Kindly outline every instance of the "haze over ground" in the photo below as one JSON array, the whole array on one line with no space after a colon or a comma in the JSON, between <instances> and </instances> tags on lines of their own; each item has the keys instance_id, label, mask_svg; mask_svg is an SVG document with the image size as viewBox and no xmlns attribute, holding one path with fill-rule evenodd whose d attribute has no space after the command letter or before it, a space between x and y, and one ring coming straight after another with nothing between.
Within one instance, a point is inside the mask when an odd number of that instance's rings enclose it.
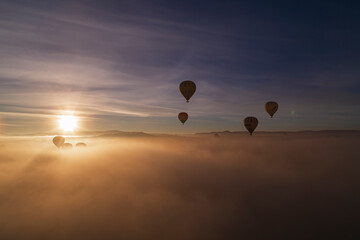
<instances>
[{"instance_id":1,"label":"haze over ground","mask_svg":"<svg viewBox=\"0 0 360 240\"><path fill-rule=\"evenodd\" d=\"M51 137L0 137L0 239L241 239L358 239L360 235L358 226L360 213L358 205L360 198L358 189L360 181L359 171L360 166L358 146L360 138L359 132L312 132L314 133L261 134L250 137L244 134L220 134L220 139L214 138L213 134L205 135L109 138L104 137L69 139L72 143L81 140L88 144L88 148L59 151L51 144Z\"/></svg>"}]
</instances>

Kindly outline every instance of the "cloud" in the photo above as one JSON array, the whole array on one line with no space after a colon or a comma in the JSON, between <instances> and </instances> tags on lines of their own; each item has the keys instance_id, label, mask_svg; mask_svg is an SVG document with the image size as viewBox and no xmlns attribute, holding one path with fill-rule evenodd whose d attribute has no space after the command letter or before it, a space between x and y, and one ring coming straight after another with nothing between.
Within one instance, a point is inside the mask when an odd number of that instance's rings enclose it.
<instances>
[{"instance_id":1,"label":"cloud","mask_svg":"<svg viewBox=\"0 0 360 240\"><path fill-rule=\"evenodd\" d=\"M85 139L69 138L68 142L86 141L88 148L60 152L52 146L50 137L14 138L1 138L0 145L0 238L5 239L75 239L239 239L275 239L284 238L299 239L340 238L355 239L360 235L356 224L359 213L356 188L359 184L358 132L338 133L317 133L278 135L255 135L251 138L244 135L221 135L220 139L215 139L212 135L183 137L177 136L168 136L149 138L89 138Z\"/></svg>"}]
</instances>

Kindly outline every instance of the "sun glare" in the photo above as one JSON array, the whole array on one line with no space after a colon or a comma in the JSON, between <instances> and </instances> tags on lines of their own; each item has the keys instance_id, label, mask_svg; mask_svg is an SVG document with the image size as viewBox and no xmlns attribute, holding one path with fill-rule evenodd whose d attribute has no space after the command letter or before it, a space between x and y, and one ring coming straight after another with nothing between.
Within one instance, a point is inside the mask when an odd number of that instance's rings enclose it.
<instances>
[{"instance_id":1,"label":"sun glare","mask_svg":"<svg viewBox=\"0 0 360 240\"><path fill-rule=\"evenodd\" d=\"M78 119L74 116L72 115L63 115L59 117L58 123L59 121L59 127L65 132L73 132L77 126Z\"/></svg>"}]
</instances>

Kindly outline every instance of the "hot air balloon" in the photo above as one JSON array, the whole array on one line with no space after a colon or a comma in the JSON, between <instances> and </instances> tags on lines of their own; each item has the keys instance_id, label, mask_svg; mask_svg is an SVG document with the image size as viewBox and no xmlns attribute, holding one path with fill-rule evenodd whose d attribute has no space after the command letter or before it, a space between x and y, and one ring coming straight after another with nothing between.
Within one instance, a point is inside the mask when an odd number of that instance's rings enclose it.
<instances>
[{"instance_id":1,"label":"hot air balloon","mask_svg":"<svg viewBox=\"0 0 360 240\"><path fill-rule=\"evenodd\" d=\"M185 112L180 112L178 115L178 119L184 124L187 120L188 118L188 114Z\"/></svg>"},{"instance_id":2,"label":"hot air balloon","mask_svg":"<svg viewBox=\"0 0 360 240\"><path fill-rule=\"evenodd\" d=\"M187 80L188 81L184 81L179 85L179 89L181 93L185 98L187 101L188 103L189 101L189 100L195 92L196 90L196 84L194 82Z\"/></svg>"},{"instance_id":3,"label":"hot air balloon","mask_svg":"<svg viewBox=\"0 0 360 240\"><path fill-rule=\"evenodd\" d=\"M65 138L61 136L56 136L53 138L53 142L56 146L57 147L59 148L62 147L65 141Z\"/></svg>"},{"instance_id":4,"label":"hot air balloon","mask_svg":"<svg viewBox=\"0 0 360 240\"><path fill-rule=\"evenodd\" d=\"M88 146L84 143L80 142L76 144L76 147L84 147Z\"/></svg>"},{"instance_id":5,"label":"hot air balloon","mask_svg":"<svg viewBox=\"0 0 360 240\"><path fill-rule=\"evenodd\" d=\"M277 103L273 101L270 101L265 104L265 108L266 112L271 116L271 119L275 113L278 109L278 105Z\"/></svg>"},{"instance_id":6,"label":"hot air balloon","mask_svg":"<svg viewBox=\"0 0 360 240\"><path fill-rule=\"evenodd\" d=\"M244 120L244 125L249 132L251 136L253 132L256 128L258 124L258 121L256 117L246 117Z\"/></svg>"},{"instance_id":7,"label":"hot air balloon","mask_svg":"<svg viewBox=\"0 0 360 240\"><path fill-rule=\"evenodd\" d=\"M64 143L62 146L63 149L72 149L73 145L70 143Z\"/></svg>"}]
</instances>

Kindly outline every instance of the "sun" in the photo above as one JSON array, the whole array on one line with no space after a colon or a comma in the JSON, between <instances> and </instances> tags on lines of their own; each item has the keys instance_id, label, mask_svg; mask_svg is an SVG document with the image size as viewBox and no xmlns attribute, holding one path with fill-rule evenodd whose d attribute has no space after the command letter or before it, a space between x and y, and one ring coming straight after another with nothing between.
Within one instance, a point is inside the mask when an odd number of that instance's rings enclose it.
<instances>
[{"instance_id":1,"label":"sun","mask_svg":"<svg viewBox=\"0 0 360 240\"><path fill-rule=\"evenodd\" d=\"M59 116L58 123L59 123L59 127L65 132L73 132L77 126L78 118L72 115L61 115L63 116Z\"/></svg>"}]
</instances>

